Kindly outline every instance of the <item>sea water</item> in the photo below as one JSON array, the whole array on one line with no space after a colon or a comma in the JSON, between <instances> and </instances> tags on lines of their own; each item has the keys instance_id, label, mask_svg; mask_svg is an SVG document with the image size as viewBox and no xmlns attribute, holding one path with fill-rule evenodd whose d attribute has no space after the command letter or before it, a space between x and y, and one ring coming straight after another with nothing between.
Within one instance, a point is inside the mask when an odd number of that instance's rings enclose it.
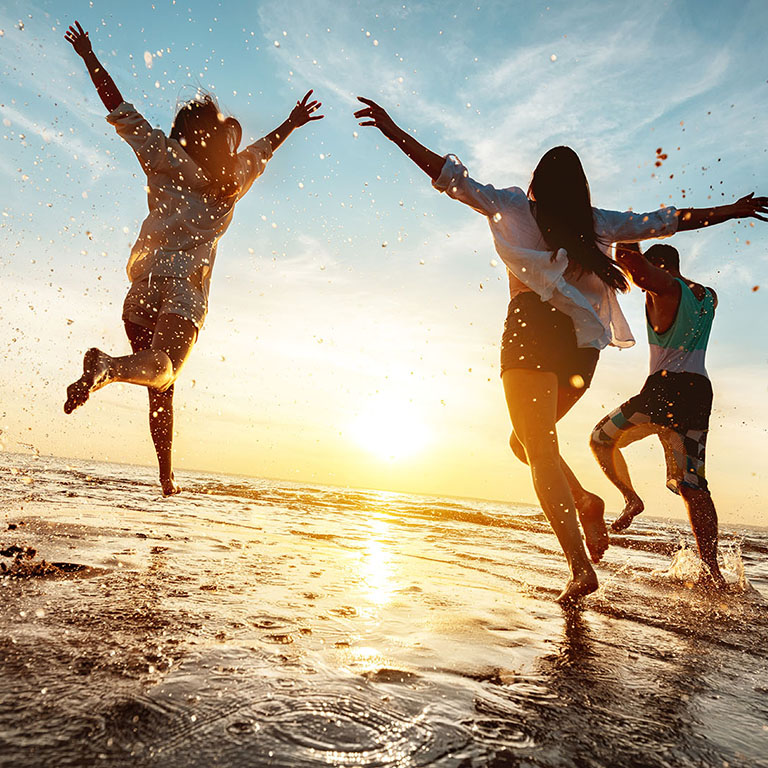
<instances>
[{"instance_id":1,"label":"sea water","mask_svg":"<svg viewBox=\"0 0 768 768\"><path fill-rule=\"evenodd\" d=\"M0 496L4 576L0 577L0 766L552 766L768 766L768 531L723 527L721 554L729 589L713 595L698 585L699 566L686 524L640 517L624 535L616 535L598 572L602 587L576 611L564 611L553 601L567 577L564 559L546 522L535 507L182 472L183 495L160 499L153 470L110 464L0 453Z\"/></svg>"}]
</instances>

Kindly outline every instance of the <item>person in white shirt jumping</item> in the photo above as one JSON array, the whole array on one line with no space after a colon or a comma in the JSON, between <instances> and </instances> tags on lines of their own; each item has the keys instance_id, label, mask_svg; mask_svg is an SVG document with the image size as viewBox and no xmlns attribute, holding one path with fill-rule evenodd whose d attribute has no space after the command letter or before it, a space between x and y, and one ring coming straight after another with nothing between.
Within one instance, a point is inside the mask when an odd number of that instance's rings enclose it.
<instances>
[{"instance_id":1,"label":"person in white shirt jumping","mask_svg":"<svg viewBox=\"0 0 768 768\"><path fill-rule=\"evenodd\" d=\"M93 347L84 356L82 376L68 387L64 411L69 414L87 401L91 393L113 382L125 382L148 387L150 430L156 451L163 495L180 492L174 477L172 455L173 425L173 386L192 349L207 313L209 283L218 241L230 225L236 202L244 196L275 151L294 129L324 117L315 113L321 104L310 100L311 90L294 107L287 120L271 133L238 153L242 130L238 120L223 115L211 95L201 96L183 105L176 114L170 134L153 128L133 106L125 102L118 88L95 55L87 32L76 22L64 35L84 62L108 114L107 119L135 153L147 177L149 213L134 244L127 269L131 285L123 307L123 322L134 354L115 358Z\"/></svg>"},{"instance_id":2,"label":"person in white shirt jumping","mask_svg":"<svg viewBox=\"0 0 768 768\"><path fill-rule=\"evenodd\" d=\"M518 456L529 463L537 496L565 554L572 576L557 600L566 604L596 590L599 582L581 541L580 522L592 560L598 562L609 544L602 499L584 490L559 453L556 423L578 401L590 383L601 349L610 344L620 347L635 343L616 299L616 292L628 290L627 280L608 255L611 244L665 236L733 219L767 212L768 198L744 197L732 205L709 209L677 209L671 207L644 214L596 209L591 207L589 187L578 155L569 147L555 147L544 154L533 174L528 193L517 187L497 188L474 181L456 157L436 155L395 124L385 110L370 99L358 97L365 107L354 113L361 126L375 126L431 178L435 187L487 217L497 251L508 269L511 298L502 339L501 360L502 380L514 432L510 443Z\"/></svg>"}]
</instances>

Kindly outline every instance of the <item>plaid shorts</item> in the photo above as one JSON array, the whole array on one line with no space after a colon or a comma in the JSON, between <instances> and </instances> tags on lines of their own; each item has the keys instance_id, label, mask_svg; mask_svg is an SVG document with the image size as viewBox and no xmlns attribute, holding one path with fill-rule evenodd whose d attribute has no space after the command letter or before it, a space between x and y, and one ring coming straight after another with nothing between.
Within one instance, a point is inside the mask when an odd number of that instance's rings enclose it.
<instances>
[{"instance_id":1,"label":"plaid shorts","mask_svg":"<svg viewBox=\"0 0 768 768\"><path fill-rule=\"evenodd\" d=\"M667 470L667 488L678 494L680 486L703 490L709 489L705 474L705 453L712 403L712 388L708 377L699 374L661 371L649 376L639 394L624 403L599 422L592 433L591 440L596 443L611 444L618 449L652 434L658 435L664 450Z\"/></svg>"}]
</instances>

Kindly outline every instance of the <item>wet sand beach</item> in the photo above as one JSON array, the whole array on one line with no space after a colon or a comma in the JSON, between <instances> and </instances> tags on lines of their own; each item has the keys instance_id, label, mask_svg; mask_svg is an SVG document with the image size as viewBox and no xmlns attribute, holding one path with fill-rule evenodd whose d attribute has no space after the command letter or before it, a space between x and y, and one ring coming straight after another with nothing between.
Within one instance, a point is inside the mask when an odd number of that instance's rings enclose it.
<instances>
[{"instance_id":1,"label":"wet sand beach","mask_svg":"<svg viewBox=\"0 0 768 768\"><path fill-rule=\"evenodd\" d=\"M161 500L151 469L4 454L0 458L1 639L0 766L548 766L768 766L768 532L759 528L723 531L728 593L713 596L696 586L690 534L684 523L641 518L626 535L617 535L599 571L602 587L579 611L565 612L553 601L566 577L565 564L546 522L532 507L189 473L181 473L185 494Z\"/></svg>"}]
</instances>

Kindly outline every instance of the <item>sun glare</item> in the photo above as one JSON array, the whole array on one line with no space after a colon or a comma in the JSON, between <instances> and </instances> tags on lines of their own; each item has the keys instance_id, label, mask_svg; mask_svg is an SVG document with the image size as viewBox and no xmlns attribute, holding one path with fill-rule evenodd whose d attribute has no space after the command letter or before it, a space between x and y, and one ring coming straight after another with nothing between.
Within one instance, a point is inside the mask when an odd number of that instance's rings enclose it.
<instances>
[{"instance_id":1,"label":"sun glare","mask_svg":"<svg viewBox=\"0 0 768 768\"><path fill-rule=\"evenodd\" d=\"M428 430L416 407L411 402L392 397L380 396L370 401L352 424L349 431L351 437L361 446L383 459L393 461L409 457L421 451L428 442Z\"/></svg>"}]
</instances>

